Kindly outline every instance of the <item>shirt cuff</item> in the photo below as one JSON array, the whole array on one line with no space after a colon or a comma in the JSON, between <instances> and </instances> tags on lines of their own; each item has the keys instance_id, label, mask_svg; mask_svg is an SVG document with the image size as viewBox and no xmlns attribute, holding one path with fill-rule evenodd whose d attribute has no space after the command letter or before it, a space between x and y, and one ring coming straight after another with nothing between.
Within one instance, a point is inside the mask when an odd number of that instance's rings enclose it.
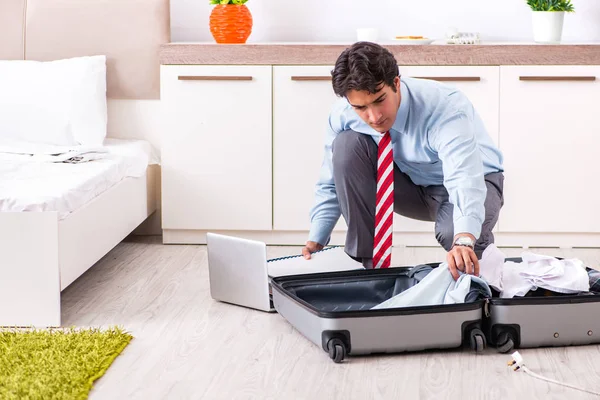
<instances>
[{"instance_id":1,"label":"shirt cuff","mask_svg":"<svg viewBox=\"0 0 600 400\"><path fill-rule=\"evenodd\" d=\"M472 234L475 238L475 240L478 240L481 232L482 223L477 219L473 217L469 216L462 216L454 221L454 236L460 233L468 233Z\"/></svg>"},{"instance_id":2,"label":"shirt cuff","mask_svg":"<svg viewBox=\"0 0 600 400\"><path fill-rule=\"evenodd\" d=\"M311 225L308 240L311 241L316 242L324 246L325 246L329 243L331 234L335 225L335 223L332 225L329 223L322 221L315 221L311 223Z\"/></svg>"}]
</instances>

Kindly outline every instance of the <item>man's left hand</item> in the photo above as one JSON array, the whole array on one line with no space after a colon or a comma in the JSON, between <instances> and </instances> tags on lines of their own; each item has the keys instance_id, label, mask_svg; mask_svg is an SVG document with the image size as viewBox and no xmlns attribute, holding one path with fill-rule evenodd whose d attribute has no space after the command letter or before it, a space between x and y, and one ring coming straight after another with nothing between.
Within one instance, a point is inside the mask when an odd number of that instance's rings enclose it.
<instances>
[{"instance_id":1,"label":"man's left hand","mask_svg":"<svg viewBox=\"0 0 600 400\"><path fill-rule=\"evenodd\" d=\"M479 262L474 250L467 246L453 246L447 255L447 260L450 271L455 281L459 278L459 271L468 274L474 274L475 276L479 276ZM454 238L454 242L459 236L470 236L475 242L475 238L469 234L459 234Z\"/></svg>"}]
</instances>

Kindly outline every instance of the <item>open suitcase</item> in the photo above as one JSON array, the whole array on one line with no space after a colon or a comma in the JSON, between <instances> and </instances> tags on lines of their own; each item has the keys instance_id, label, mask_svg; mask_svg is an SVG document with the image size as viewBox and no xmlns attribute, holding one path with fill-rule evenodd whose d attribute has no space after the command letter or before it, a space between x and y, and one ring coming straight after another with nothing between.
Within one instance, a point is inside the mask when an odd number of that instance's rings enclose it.
<instances>
[{"instance_id":1,"label":"open suitcase","mask_svg":"<svg viewBox=\"0 0 600 400\"><path fill-rule=\"evenodd\" d=\"M487 306L487 300L479 300L469 303L370 310L376 305L415 285L418 281L408 275L410 268L401 267L381 270L362 270L289 276L274 278L271 283L274 308L277 312L306 337L325 351L334 362L339 363L348 355L400 352L440 348L453 348L466 345L479 353L486 347L486 338L482 330L482 314ZM428 264L434 267L440 264Z\"/></svg>"},{"instance_id":2,"label":"open suitcase","mask_svg":"<svg viewBox=\"0 0 600 400\"><path fill-rule=\"evenodd\" d=\"M381 270L364 270L289 276L274 278L272 282L273 303L276 310L301 333L328 353L334 362L340 362L348 355L412 351L440 348L450 348L468 345L479 353L489 344L495 346L498 351L505 353L517 348L581 345L600 343L600 301L600 293L591 292L574 295L553 293L551 297L539 289L529 296L506 299L494 297L470 303L371 310L370 308L415 285L417 281L409 276L410 267ZM520 262L521 258L510 258L506 260ZM427 264L435 268L439 263Z\"/></svg>"},{"instance_id":3,"label":"open suitcase","mask_svg":"<svg viewBox=\"0 0 600 400\"><path fill-rule=\"evenodd\" d=\"M549 296L543 295L548 293L538 289L536 295L529 297L517 297L506 299L492 297L489 302L489 317L485 320L484 325L486 336L490 343L497 347L499 352L506 353L516 348L581 345L600 343L600 293L593 292L578 294L553 294ZM521 258L508 258L507 261L521 262Z\"/></svg>"}]
</instances>

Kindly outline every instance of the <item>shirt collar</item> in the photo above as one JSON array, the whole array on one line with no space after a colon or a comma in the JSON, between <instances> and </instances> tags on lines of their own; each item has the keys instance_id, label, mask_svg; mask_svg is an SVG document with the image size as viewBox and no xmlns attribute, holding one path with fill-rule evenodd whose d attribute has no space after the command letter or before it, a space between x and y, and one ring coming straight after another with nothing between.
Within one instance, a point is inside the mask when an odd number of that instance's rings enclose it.
<instances>
[{"instance_id":1,"label":"shirt collar","mask_svg":"<svg viewBox=\"0 0 600 400\"><path fill-rule=\"evenodd\" d=\"M409 101L410 103L409 93L405 83L401 80L400 84L401 102L395 121L392 127L393 130L400 133L405 133L409 109Z\"/></svg>"}]
</instances>

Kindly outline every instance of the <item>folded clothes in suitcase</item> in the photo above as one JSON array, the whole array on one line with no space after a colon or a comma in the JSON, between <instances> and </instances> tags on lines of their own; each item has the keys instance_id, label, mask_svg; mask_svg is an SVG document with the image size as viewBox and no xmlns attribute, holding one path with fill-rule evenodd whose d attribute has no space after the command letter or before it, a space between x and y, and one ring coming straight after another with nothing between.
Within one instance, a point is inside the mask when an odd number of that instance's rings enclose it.
<instances>
[{"instance_id":1,"label":"folded clothes in suitcase","mask_svg":"<svg viewBox=\"0 0 600 400\"><path fill-rule=\"evenodd\" d=\"M596 276L600 274L593 270L587 268L590 279L590 291L576 294L563 294L539 288L529 292L524 296L509 298L499 298L496 293L489 301L489 313L484 322L485 333L490 344L495 345L499 352L506 353L511 351L515 348L524 348L558 346L581 345L600 343L600 294ZM506 261L521 262L521 258L507 258Z\"/></svg>"},{"instance_id":2,"label":"folded clothes in suitcase","mask_svg":"<svg viewBox=\"0 0 600 400\"><path fill-rule=\"evenodd\" d=\"M381 270L362 270L278 277L272 280L273 303L276 311L301 333L315 344L323 348L334 362L340 362L348 355L412 351L439 348L452 348L468 345L478 353L486 347L486 338L481 329L483 311L487 304L485 299L479 298L469 303L395 308L373 309L377 305L416 285L419 280L409 275L410 267L400 267ZM434 267L439 264L429 264Z\"/></svg>"}]
</instances>

